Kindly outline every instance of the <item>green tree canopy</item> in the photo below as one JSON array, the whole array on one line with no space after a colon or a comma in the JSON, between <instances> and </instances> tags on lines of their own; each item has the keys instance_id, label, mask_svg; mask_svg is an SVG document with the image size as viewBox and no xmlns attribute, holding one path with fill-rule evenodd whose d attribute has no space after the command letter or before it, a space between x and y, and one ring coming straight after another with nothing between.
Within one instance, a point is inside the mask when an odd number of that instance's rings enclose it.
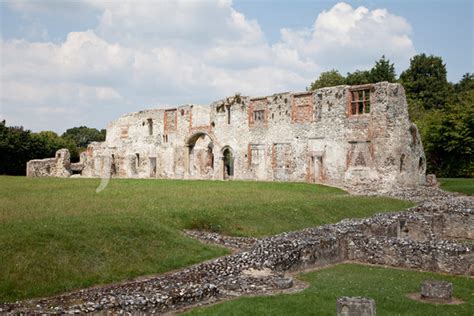
<instances>
[{"instance_id":1,"label":"green tree canopy","mask_svg":"<svg viewBox=\"0 0 474 316\"><path fill-rule=\"evenodd\" d=\"M91 142L96 141L105 141L105 130L100 131L94 128L89 128L85 126L79 126L81 127L76 127L68 129L66 131L62 136L63 138L70 139L75 143L78 148L84 148L88 146Z\"/></svg>"},{"instance_id":2,"label":"green tree canopy","mask_svg":"<svg viewBox=\"0 0 474 316\"><path fill-rule=\"evenodd\" d=\"M25 175L26 171L26 163L30 160L54 157L55 153L58 149L65 148L69 149L73 161L79 159L78 151L74 142L69 139L60 138L56 133L49 131L45 131L38 133L34 133L21 127L13 126L7 126L5 120L0 123L0 174L21 175Z\"/></svg>"},{"instance_id":3,"label":"green tree canopy","mask_svg":"<svg viewBox=\"0 0 474 316\"><path fill-rule=\"evenodd\" d=\"M355 72L351 73L347 73L346 82L346 84L351 85L358 85L372 83L370 75L370 71L365 70L367 71L356 70Z\"/></svg>"},{"instance_id":4,"label":"green tree canopy","mask_svg":"<svg viewBox=\"0 0 474 316\"><path fill-rule=\"evenodd\" d=\"M461 176L474 177L474 89L470 89L453 98L453 103L447 104L445 108L429 111L419 123L422 138L427 158L428 169L439 176L450 177L459 177Z\"/></svg>"},{"instance_id":5,"label":"green tree canopy","mask_svg":"<svg viewBox=\"0 0 474 316\"><path fill-rule=\"evenodd\" d=\"M357 85L373 83L384 81L392 82L396 82L396 75L394 66L395 65L383 56L374 64L371 70L357 70L352 73L348 72L346 77L340 74L338 70L335 69L321 73L317 80L311 83L308 90L313 90L321 88L346 84L349 85Z\"/></svg>"},{"instance_id":6,"label":"green tree canopy","mask_svg":"<svg viewBox=\"0 0 474 316\"><path fill-rule=\"evenodd\" d=\"M447 73L445 65L440 57L434 56L428 56L425 54L415 55L411 60L409 68L400 74L400 81L405 88L408 100L416 100L420 102L423 109L426 110L443 108L446 104L452 89L451 86L447 80Z\"/></svg>"},{"instance_id":7,"label":"green tree canopy","mask_svg":"<svg viewBox=\"0 0 474 316\"><path fill-rule=\"evenodd\" d=\"M0 123L0 174L6 174L19 175L25 173L26 165L26 161L30 160L31 156L33 155L32 151L35 151L41 148L41 144L37 145L32 144L31 139L30 131L22 129L24 127L16 127L14 126L10 127L6 126L5 120Z\"/></svg>"},{"instance_id":8,"label":"green tree canopy","mask_svg":"<svg viewBox=\"0 0 474 316\"><path fill-rule=\"evenodd\" d=\"M456 93L460 93L474 89L474 74L469 73L465 73L459 83L455 84L454 87Z\"/></svg>"},{"instance_id":9,"label":"green tree canopy","mask_svg":"<svg viewBox=\"0 0 474 316\"><path fill-rule=\"evenodd\" d=\"M396 80L396 75L394 65L393 63L389 63L391 62L383 55L379 60L375 62L375 64L371 70L370 71L370 81L373 83L385 81L391 82L395 82Z\"/></svg>"},{"instance_id":10,"label":"green tree canopy","mask_svg":"<svg viewBox=\"0 0 474 316\"><path fill-rule=\"evenodd\" d=\"M382 81L395 82L396 80L396 75L394 65L393 63L390 63L390 60L386 59L384 55L377 61L375 61L375 65L369 70L357 70L352 73L347 73L346 80L347 85L357 85L373 83L382 82Z\"/></svg>"},{"instance_id":11,"label":"green tree canopy","mask_svg":"<svg viewBox=\"0 0 474 316\"><path fill-rule=\"evenodd\" d=\"M76 161L79 157L79 153L76 145L72 139L66 138L61 137L53 131L42 131L38 133L32 133L32 138L36 139L44 144L43 152L41 156L45 158L50 157L54 157L56 150L63 148L67 148L70 152L71 160Z\"/></svg>"},{"instance_id":12,"label":"green tree canopy","mask_svg":"<svg viewBox=\"0 0 474 316\"><path fill-rule=\"evenodd\" d=\"M318 79L311 83L309 88L307 89L310 90L314 90L326 87L341 85L345 84L345 79L338 71L333 69L333 70L328 71L324 72L321 73Z\"/></svg>"}]
</instances>

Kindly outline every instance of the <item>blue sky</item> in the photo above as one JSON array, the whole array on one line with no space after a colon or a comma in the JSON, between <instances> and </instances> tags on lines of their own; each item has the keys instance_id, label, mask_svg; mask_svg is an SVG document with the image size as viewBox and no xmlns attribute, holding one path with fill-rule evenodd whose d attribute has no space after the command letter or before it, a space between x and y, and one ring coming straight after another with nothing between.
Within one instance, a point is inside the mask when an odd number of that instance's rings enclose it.
<instances>
[{"instance_id":1,"label":"blue sky","mask_svg":"<svg viewBox=\"0 0 474 316\"><path fill-rule=\"evenodd\" d=\"M457 82L467 72L473 72L474 68L474 1L468 0L446 0L442 1L418 0L385 1L344 1L354 7L364 6L370 9L385 8L392 13L404 17L412 27L412 37L417 53L423 53L441 56L446 64L448 72L448 81ZM314 21L316 14L333 6L340 1L251 1L234 1L235 8L245 13L247 17L257 19L268 37L273 41L278 41L280 28L285 27L299 28L311 25ZM406 68L398 68L398 75Z\"/></svg>"},{"instance_id":2,"label":"blue sky","mask_svg":"<svg viewBox=\"0 0 474 316\"><path fill-rule=\"evenodd\" d=\"M0 117L10 125L22 125L35 131L48 130L62 132L69 127L84 125L101 128L120 115L145 108L174 106L189 103L206 104L236 92L248 95L263 95L283 91L301 91L323 71L335 68L344 73L358 69L368 69L383 54L395 63L398 74L408 66L410 58L419 52L441 56L446 64L450 81L457 82L465 72L474 72L473 52L474 6L472 1L229 1L148 1L118 2L95 0L73 1L0 1L1 19L1 58Z\"/></svg>"}]
</instances>

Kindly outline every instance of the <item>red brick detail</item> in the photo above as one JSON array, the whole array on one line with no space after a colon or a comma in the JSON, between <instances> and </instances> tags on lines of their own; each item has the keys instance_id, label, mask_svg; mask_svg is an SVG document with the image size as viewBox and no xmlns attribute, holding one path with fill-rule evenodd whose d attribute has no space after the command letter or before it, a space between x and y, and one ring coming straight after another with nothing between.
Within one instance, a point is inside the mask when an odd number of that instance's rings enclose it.
<instances>
[{"instance_id":1,"label":"red brick detail","mask_svg":"<svg viewBox=\"0 0 474 316\"><path fill-rule=\"evenodd\" d=\"M169 110L165 110L164 115L164 134L168 134L170 132L175 132L177 129L177 111L176 109L173 109Z\"/></svg>"},{"instance_id":2,"label":"red brick detail","mask_svg":"<svg viewBox=\"0 0 474 316\"><path fill-rule=\"evenodd\" d=\"M86 154L88 157L92 157L93 155L93 148L92 146L88 146L86 150Z\"/></svg>"},{"instance_id":3,"label":"red brick detail","mask_svg":"<svg viewBox=\"0 0 474 316\"><path fill-rule=\"evenodd\" d=\"M247 153L248 161L248 167L250 168L252 160L252 155L251 144L248 144L248 155Z\"/></svg>"},{"instance_id":4,"label":"red brick detail","mask_svg":"<svg viewBox=\"0 0 474 316\"><path fill-rule=\"evenodd\" d=\"M351 116L351 106L352 96L351 89L347 89L345 90L346 96L346 116L349 117Z\"/></svg>"},{"instance_id":5,"label":"red brick detail","mask_svg":"<svg viewBox=\"0 0 474 316\"><path fill-rule=\"evenodd\" d=\"M370 91L370 100L369 98L370 106L375 103L374 102L374 94L371 92L374 92L374 88L373 84L366 84L362 85L352 86L350 88L346 89L346 116L349 117L356 117L359 115L353 115L352 112L352 96L353 98L352 92L357 91ZM368 113L362 113L365 114L370 114ZM370 109L371 113L372 109Z\"/></svg>"},{"instance_id":6,"label":"red brick detail","mask_svg":"<svg viewBox=\"0 0 474 316\"><path fill-rule=\"evenodd\" d=\"M128 138L128 126L125 126L121 127L121 132L120 137L121 139L125 139Z\"/></svg>"},{"instance_id":7,"label":"red brick detail","mask_svg":"<svg viewBox=\"0 0 474 316\"><path fill-rule=\"evenodd\" d=\"M252 99L251 98L250 103L248 109L248 118L249 126L267 126L268 120L268 101L266 97L262 97L264 98ZM263 121L259 122L255 122L254 119L254 112L257 111L263 111Z\"/></svg>"},{"instance_id":8,"label":"red brick detail","mask_svg":"<svg viewBox=\"0 0 474 316\"><path fill-rule=\"evenodd\" d=\"M277 157L276 149L276 145L274 144L272 144L272 170L275 170L277 166L276 155Z\"/></svg>"},{"instance_id":9,"label":"red brick detail","mask_svg":"<svg viewBox=\"0 0 474 316\"><path fill-rule=\"evenodd\" d=\"M291 123L297 123L314 122L314 100L313 93L311 92L309 93L293 95L292 99L291 110Z\"/></svg>"},{"instance_id":10,"label":"red brick detail","mask_svg":"<svg viewBox=\"0 0 474 316\"><path fill-rule=\"evenodd\" d=\"M191 136L197 133L202 133L209 134L209 136L212 132L212 130L211 126L198 126L190 128L190 136Z\"/></svg>"}]
</instances>

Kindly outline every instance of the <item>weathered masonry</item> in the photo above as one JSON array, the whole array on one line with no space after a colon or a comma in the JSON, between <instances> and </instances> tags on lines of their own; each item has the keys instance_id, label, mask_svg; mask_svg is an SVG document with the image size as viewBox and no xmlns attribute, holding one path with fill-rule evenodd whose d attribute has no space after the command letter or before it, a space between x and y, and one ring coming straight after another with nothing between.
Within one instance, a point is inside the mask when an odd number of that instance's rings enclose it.
<instances>
[{"instance_id":1,"label":"weathered masonry","mask_svg":"<svg viewBox=\"0 0 474 316\"><path fill-rule=\"evenodd\" d=\"M417 128L409 119L404 89L401 85L383 82L375 84L358 86L340 86L299 93L281 93L264 97L254 98L237 95L213 103L209 106L187 105L175 108L146 110L125 115L108 124L106 142L92 143L81 156L81 162L75 165L61 159L64 170L60 170L59 162L48 162L49 172L38 159L29 163L27 169L28 176L65 176L77 173L87 177L206 179L229 179L312 182L348 187L361 185L381 189L389 189L395 186L414 186L425 183L425 157Z\"/></svg>"}]
</instances>

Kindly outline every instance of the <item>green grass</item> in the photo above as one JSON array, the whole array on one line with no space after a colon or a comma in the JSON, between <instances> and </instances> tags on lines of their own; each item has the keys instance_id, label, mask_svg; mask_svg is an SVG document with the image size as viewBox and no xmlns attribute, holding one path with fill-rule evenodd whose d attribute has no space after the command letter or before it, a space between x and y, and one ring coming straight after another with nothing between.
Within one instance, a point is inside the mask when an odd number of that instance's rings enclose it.
<instances>
[{"instance_id":1,"label":"green grass","mask_svg":"<svg viewBox=\"0 0 474 316\"><path fill-rule=\"evenodd\" d=\"M474 178L442 178L440 179L439 179L441 186L441 188L447 191L456 192L462 193L468 195L473 195L474 193Z\"/></svg>"},{"instance_id":2,"label":"green grass","mask_svg":"<svg viewBox=\"0 0 474 316\"><path fill-rule=\"evenodd\" d=\"M198 181L150 180L112 180L107 188L99 194L94 192L100 181L96 179L64 179L12 177L0 176L0 302L49 295L87 286L112 282L147 274L160 273L226 254L228 250L203 244L184 236L180 231L185 228L208 229L231 235L244 236L261 236L333 222L349 217L365 217L381 211L398 210L410 206L409 202L385 198L375 198L351 196L338 189L316 185L288 183Z\"/></svg>"},{"instance_id":3,"label":"green grass","mask_svg":"<svg viewBox=\"0 0 474 316\"><path fill-rule=\"evenodd\" d=\"M335 315L337 298L343 296L360 296L372 298L376 301L377 315L473 315L474 307L474 279L466 277L459 277L430 273L359 265L355 264L343 264L329 268L300 275L298 278L309 283L310 287L300 293L261 297L246 297L221 303L216 305L192 310L185 315L326 315ZM445 280L453 283L455 297L464 301L463 305L434 305L410 300L405 295L409 293L415 293L420 291L420 283L427 279Z\"/></svg>"}]
</instances>

